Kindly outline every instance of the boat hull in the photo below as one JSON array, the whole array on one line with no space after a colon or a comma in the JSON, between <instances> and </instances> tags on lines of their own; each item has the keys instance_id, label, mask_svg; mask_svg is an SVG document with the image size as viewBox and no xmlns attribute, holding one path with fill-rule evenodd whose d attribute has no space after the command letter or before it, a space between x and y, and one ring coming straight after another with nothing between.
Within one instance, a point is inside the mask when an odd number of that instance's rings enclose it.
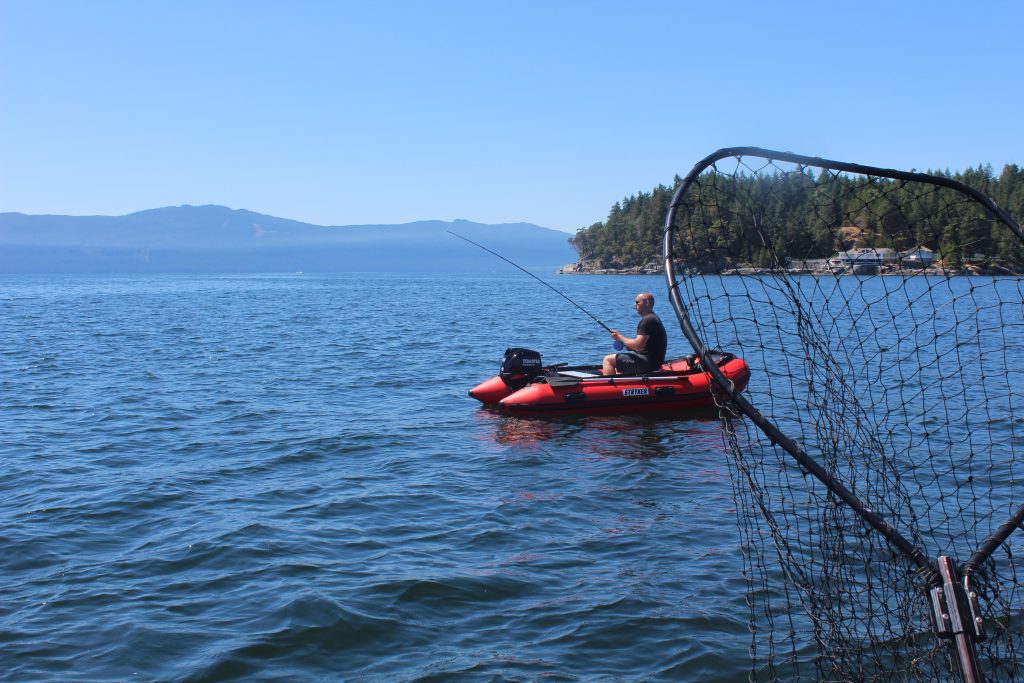
<instances>
[{"instance_id":1,"label":"boat hull","mask_svg":"<svg viewBox=\"0 0 1024 683\"><path fill-rule=\"evenodd\" d=\"M509 388L499 376L485 381L470 391L470 395L488 405L497 405L503 412L519 415L621 414L662 412L693 412L715 406L711 375L693 365L693 359L680 359L664 366L661 372L639 377L617 376L610 377L588 376L583 372L578 379L563 371L549 371L520 389ZM750 377L750 369L744 360L724 355L717 365L723 374L732 381L739 392L745 389Z\"/></svg>"}]
</instances>

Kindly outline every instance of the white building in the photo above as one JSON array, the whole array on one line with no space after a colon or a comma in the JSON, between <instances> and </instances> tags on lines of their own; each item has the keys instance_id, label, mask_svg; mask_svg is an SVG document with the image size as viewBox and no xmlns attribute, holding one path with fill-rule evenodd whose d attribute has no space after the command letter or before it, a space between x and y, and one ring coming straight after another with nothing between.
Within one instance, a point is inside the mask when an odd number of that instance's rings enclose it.
<instances>
[{"instance_id":1,"label":"white building","mask_svg":"<svg viewBox=\"0 0 1024 683\"><path fill-rule=\"evenodd\" d=\"M898 256L897 252L891 248L881 247L868 247L843 252L839 252L829 259L828 264L832 268L845 267L872 267L877 268L883 265L893 263L897 260Z\"/></svg>"},{"instance_id":2,"label":"white building","mask_svg":"<svg viewBox=\"0 0 1024 683\"><path fill-rule=\"evenodd\" d=\"M900 254L900 259L903 264L911 266L915 266L925 268L931 265L935 261L935 256L933 251L925 247L918 247Z\"/></svg>"}]
</instances>

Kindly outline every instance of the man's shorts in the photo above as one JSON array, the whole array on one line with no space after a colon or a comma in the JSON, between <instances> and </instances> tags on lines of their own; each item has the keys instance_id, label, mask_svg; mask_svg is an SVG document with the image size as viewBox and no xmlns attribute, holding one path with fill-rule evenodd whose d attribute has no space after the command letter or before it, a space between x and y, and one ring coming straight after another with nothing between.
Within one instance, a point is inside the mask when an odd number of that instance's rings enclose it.
<instances>
[{"instance_id":1,"label":"man's shorts","mask_svg":"<svg viewBox=\"0 0 1024 683\"><path fill-rule=\"evenodd\" d=\"M633 352L624 352L616 354L616 369L619 374L634 375L640 375L649 372L649 362L646 356Z\"/></svg>"}]
</instances>

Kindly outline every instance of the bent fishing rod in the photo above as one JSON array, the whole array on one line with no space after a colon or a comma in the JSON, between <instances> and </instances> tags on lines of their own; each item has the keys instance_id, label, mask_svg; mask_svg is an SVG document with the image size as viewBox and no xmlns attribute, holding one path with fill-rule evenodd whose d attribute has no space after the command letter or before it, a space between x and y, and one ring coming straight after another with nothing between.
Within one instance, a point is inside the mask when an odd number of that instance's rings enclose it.
<instances>
[{"instance_id":1,"label":"bent fishing rod","mask_svg":"<svg viewBox=\"0 0 1024 683\"><path fill-rule=\"evenodd\" d=\"M571 299L561 291L502 255L472 240L452 231L448 230L449 233L486 251L503 260L533 278L559 295L591 318L610 334L612 330L595 316ZM621 344L617 339L614 343L617 350Z\"/></svg>"}]
</instances>

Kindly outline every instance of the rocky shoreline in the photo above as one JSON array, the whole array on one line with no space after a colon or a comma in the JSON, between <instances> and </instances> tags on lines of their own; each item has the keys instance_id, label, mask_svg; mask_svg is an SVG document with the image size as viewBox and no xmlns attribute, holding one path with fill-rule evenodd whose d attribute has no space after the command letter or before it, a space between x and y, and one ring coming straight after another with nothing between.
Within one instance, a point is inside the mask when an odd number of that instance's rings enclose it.
<instances>
[{"instance_id":1,"label":"rocky shoreline","mask_svg":"<svg viewBox=\"0 0 1024 683\"><path fill-rule=\"evenodd\" d=\"M659 263L653 263L622 269L598 268L584 262L577 262L568 264L558 270L556 274L610 275L660 275L664 273L664 267Z\"/></svg>"},{"instance_id":2,"label":"rocky shoreline","mask_svg":"<svg viewBox=\"0 0 1024 683\"><path fill-rule=\"evenodd\" d=\"M970 264L960 268L944 268L940 266L932 266L921 268L912 268L895 266L865 267L836 267L815 269L801 268L790 268L785 271L791 275L835 276L842 275L897 275L904 276L923 275L946 276L1024 276L1024 269L1015 269L1002 265L992 264L980 265ZM604 275L662 275L665 271L661 264L650 263L645 265L621 269L601 268L581 262L567 264L558 270L555 274ZM720 275L737 275L746 276L771 275L779 272L773 269L748 266L739 266L721 270Z\"/></svg>"}]
</instances>

